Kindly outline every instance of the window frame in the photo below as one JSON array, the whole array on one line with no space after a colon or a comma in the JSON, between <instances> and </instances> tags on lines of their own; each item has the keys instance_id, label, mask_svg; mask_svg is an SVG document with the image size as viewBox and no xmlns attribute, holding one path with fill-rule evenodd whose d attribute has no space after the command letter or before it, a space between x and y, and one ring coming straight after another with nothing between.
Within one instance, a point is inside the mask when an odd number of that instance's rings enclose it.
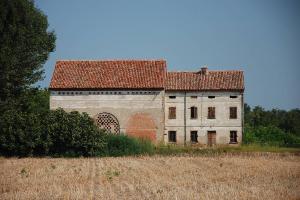
<instances>
[{"instance_id":1,"label":"window frame","mask_svg":"<svg viewBox=\"0 0 300 200\"><path fill-rule=\"evenodd\" d=\"M169 99L176 99L176 96L175 95L171 95L167 97L169 97Z\"/></svg>"},{"instance_id":2,"label":"window frame","mask_svg":"<svg viewBox=\"0 0 300 200\"><path fill-rule=\"evenodd\" d=\"M171 143L176 143L177 141L177 132L175 131L168 131L168 142Z\"/></svg>"},{"instance_id":3,"label":"window frame","mask_svg":"<svg viewBox=\"0 0 300 200\"><path fill-rule=\"evenodd\" d=\"M176 107L172 106L174 107L169 107L168 112L169 112L168 115L168 119L176 119Z\"/></svg>"},{"instance_id":4,"label":"window frame","mask_svg":"<svg viewBox=\"0 0 300 200\"><path fill-rule=\"evenodd\" d=\"M198 131L194 130L193 130L191 131L190 132L190 142L193 143L198 143ZM192 135L196 134L195 135L197 136L192 137ZM195 138L195 140L191 139L194 138Z\"/></svg>"},{"instance_id":5,"label":"window frame","mask_svg":"<svg viewBox=\"0 0 300 200\"><path fill-rule=\"evenodd\" d=\"M230 140L229 144L237 144L238 143L237 136L238 138L237 131L235 130L231 130L230 133Z\"/></svg>"},{"instance_id":6,"label":"window frame","mask_svg":"<svg viewBox=\"0 0 300 200\"><path fill-rule=\"evenodd\" d=\"M207 119L216 119L216 107L208 107L208 112Z\"/></svg>"},{"instance_id":7,"label":"window frame","mask_svg":"<svg viewBox=\"0 0 300 200\"><path fill-rule=\"evenodd\" d=\"M229 109L229 119L237 119L237 107L235 107L231 106Z\"/></svg>"},{"instance_id":8,"label":"window frame","mask_svg":"<svg viewBox=\"0 0 300 200\"><path fill-rule=\"evenodd\" d=\"M190 106L190 119L198 119L198 108L196 106L192 106L191 108Z\"/></svg>"}]
</instances>

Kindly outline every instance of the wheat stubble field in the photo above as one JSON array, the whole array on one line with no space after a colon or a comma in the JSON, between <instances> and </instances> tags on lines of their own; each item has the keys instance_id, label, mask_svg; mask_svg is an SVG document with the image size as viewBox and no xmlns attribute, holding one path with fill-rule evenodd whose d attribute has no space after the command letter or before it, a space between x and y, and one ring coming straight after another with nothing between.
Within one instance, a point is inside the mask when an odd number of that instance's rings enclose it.
<instances>
[{"instance_id":1,"label":"wheat stubble field","mask_svg":"<svg viewBox=\"0 0 300 200\"><path fill-rule=\"evenodd\" d=\"M206 157L196 156L155 156L108 158L76 158L72 159L58 158L25 158L21 159L13 158L0 158L0 199L7 199L300 199L300 156L270 154L264 155L252 155L227 155Z\"/></svg>"}]
</instances>

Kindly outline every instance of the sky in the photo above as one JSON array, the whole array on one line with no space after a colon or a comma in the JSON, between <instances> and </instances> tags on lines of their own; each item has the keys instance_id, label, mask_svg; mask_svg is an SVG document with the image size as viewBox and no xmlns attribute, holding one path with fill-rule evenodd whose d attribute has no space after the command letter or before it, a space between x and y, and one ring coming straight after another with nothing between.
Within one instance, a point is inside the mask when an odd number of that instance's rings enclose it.
<instances>
[{"instance_id":1,"label":"sky","mask_svg":"<svg viewBox=\"0 0 300 200\"><path fill-rule=\"evenodd\" d=\"M245 100L251 107L259 105L267 109L277 108L282 109L300 108L300 1L296 0L180 0L106 0L35 0L35 5L47 15L49 24L49 31L54 30L57 37L55 50L44 65L45 71L45 79L39 83L41 87L48 87L57 60L141 59L163 59L167 61L168 71L197 71L204 65L213 70L243 70L245 78Z\"/></svg>"}]
</instances>

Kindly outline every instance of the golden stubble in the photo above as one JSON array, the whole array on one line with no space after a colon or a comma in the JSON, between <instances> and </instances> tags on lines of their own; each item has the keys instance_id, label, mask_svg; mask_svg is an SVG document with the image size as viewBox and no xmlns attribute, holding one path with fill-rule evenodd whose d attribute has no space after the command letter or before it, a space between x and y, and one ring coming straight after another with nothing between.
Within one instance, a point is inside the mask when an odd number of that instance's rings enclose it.
<instances>
[{"instance_id":1,"label":"golden stubble","mask_svg":"<svg viewBox=\"0 0 300 200\"><path fill-rule=\"evenodd\" d=\"M25 158L21 159L13 158L0 158L0 199L300 199L300 156L274 154L254 155L224 155L207 157L197 156L154 156L107 158Z\"/></svg>"}]
</instances>

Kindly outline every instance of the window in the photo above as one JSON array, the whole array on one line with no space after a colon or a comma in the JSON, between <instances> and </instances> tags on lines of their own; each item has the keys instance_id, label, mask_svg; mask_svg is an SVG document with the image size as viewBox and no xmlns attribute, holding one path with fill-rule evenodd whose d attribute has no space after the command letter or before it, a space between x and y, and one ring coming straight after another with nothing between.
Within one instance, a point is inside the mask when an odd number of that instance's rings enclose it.
<instances>
[{"instance_id":1,"label":"window","mask_svg":"<svg viewBox=\"0 0 300 200\"><path fill-rule=\"evenodd\" d=\"M237 131L230 131L230 143L232 144L237 143Z\"/></svg>"},{"instance_id":2,"label":"window","mask_svg":"<svg viewBox=\"0 0 300 200\"><path fill-rule=\"evenodd\" d=\"M230 119L237 119L237 107L230 107Z\"/></svg>"},{"instance_id":3,"label":"window","mask_svg":"<svg viewBox=\"0 0 300 200\"><path fill-rule=\"evenodd\" d=\"M191 96L192 99L197 99L197 96Z\"/></svg>"},{"instance_id":4,"label":"window","mask_svg":"<svg viewBox=\"0 0 300 200\"><path fill-rule=\"evenodd\" d=\"M215 119L215 107L208 107L208 119Z\"/></svg>"},{"instance_id":5,"label":"window","mask_svg":"<svg viewBox=\"0 0 300 200\"><path fill-rule=\"evenodd\" d=\"M61 93L62 92L58 92L59 96Z\"/></svg>"},{"instance_id":6,"label":"window","mask_svg":"<svg viewBox=\"0 0 300 200\"><path fill-rule=\"evenodd\" d=\"M169 96L169 99L176 99L176 96Z\"/></svg>"},{"instance_id":7,"label":"window","mask_svg":"<svg viewBox=\"0 0 300 200\"><path fill-rule=\"evenodd\" d=\"M195 106L191 107L191 119L197 119L197 107L193 107Z\"/></svg>"},{"instance_id":8,"label":"window","mask_svg":"<svg viewBox=\"0 0 300 200\"><path fill-rule=\"evenodd\" d=\"M198 143L198 136L197 131L191 131L190 140L192 143Z\"/></svg>"},{"instance_id":9,"label":"window","mask_svg":"<svg viewBox=\"0 0 300 200\"><path fill-rule=\"evenodd\" d=\"M237 96L230 96L230 98L237 98Z\"/></svg>"},{"instance_id":10,"label":"window","mask_svg":"<svg viewBox=\"0 0 300 200\"><path fill-rule=\"evenodd\" d=\"M209 99L211 99L215 98L215 96L208 96Z\"/></svg>"},{"instance_id":11,"label":"window","mask_svg":"<svg viewBox=\"0 0 300 200\"><path fill-rule=\"evenodd\" d=\"M169 107L169 119L176 119L176 107Z\"/></svg>"},{"instance_id":12,"label":"window","mask_svg":"<svg viewBox=\"0 0 300 200\"><path fill-rule=\"evenodd\" d=\"M169 142L176 142L176 131L170 131L169 130L168 135Z\"/></svg>"}]
</instances>

